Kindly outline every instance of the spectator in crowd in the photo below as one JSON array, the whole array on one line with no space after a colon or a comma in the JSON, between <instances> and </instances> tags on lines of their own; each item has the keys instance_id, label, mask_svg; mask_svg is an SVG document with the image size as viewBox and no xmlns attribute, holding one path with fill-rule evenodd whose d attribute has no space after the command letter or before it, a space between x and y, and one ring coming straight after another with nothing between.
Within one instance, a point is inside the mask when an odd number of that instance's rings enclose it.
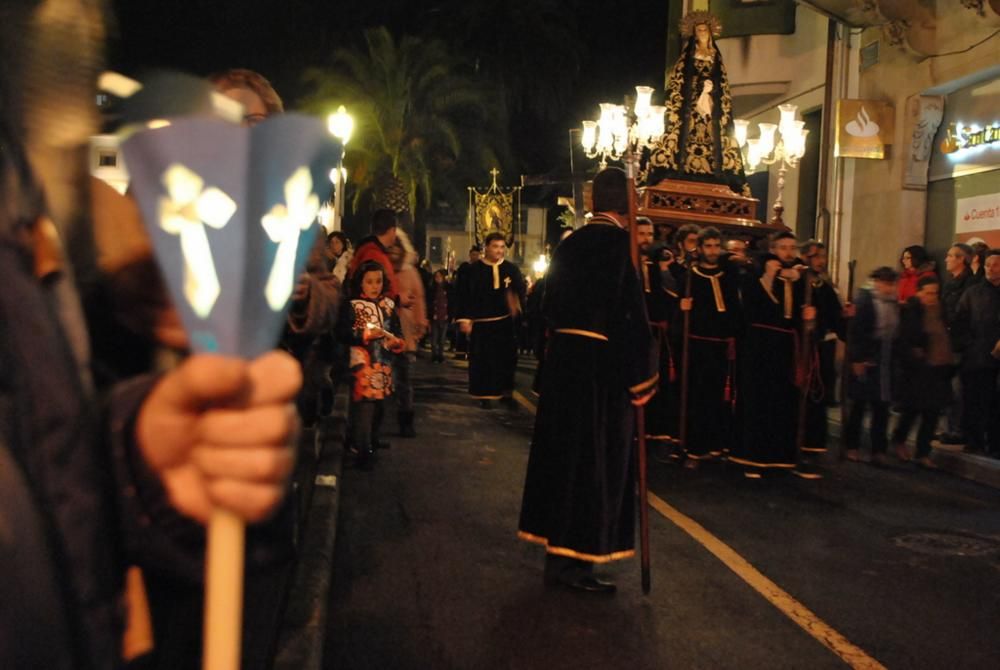
<instances>
[{"instance_id":1,"label":"spectator in crowd","mask_svg":"<svg viewBox=\"0 0 1000 670\"><path fill-rule=\"evenodd\" d=\"M336 278L328 272L324 254L325 241L320 224L316 223L316 242L310 254L305 270L300 276L293 292L285 333L280 344L302 363L304 378L303 387L297 403L304 427L312 427L320 415L328 412L330 407L321 408L320 404L327 404L322 394L330 389L330 367L333 360L333 334L341 298L340 284Z\"/></svg>"},{"instance_id":2,"label":"spectator in crowd","mask_svg":"<svg viewBox=\"0 0 1000 670\"><path fill-rule=\"evenodd\" d=\"M967 451L1000 457L1000 391L997 386L1000 373L1000 249L990 249L984 263L984 280L967 289L960 299L952 329L953 336L959 343L962 359L960 372L963 398L963 419Z\"/></svg>"},{"instance_id":3,"label":"spectator in crowd","mask_svg":"<svg viewBox=\"0 0 1000 670\"><path fill-rule=\"evenodd\" d=\"M456 270L453 280L453 304L457 304L468 289L468 275L470 271L481 259L481 246L477 244L469 248L468 260L461 263ZM456 326L454 348L456 352L455 359L460 360L467 360L469 351L469 336Z\"/></svg>"},{"instance_id":4,"label":"spectator in crowd","mask_svg":"<svg viewBox=\"0 0 1000 670\"><path fill-rule=\"evenodd\" d=\"M397 291L399 298L397 309L405 346L403 351L394 360L394 380L396 388L397 416L400 437L416 437L414 421L414 398L411 374L419 343L428 329L425 294L423 281L415 265L418 257L405 231L399 229L395 243L389 247L388 254L399 284Z\"/></svg>"},{"instance_id":5,"label":"spectator in crowd","mask_svg":"<svg viewBox=\"0 0 1000 670\"><path fill-rule=\"evenodd\" d=\"M970 247L973 253L970 264L972 272L977 281L983 280L985 271L985 260L990 247L984 242L980 240L971 243Z\"/></svg>"},{"instance_id":6,"label":"spectator in crowd","mask_svg":"<svg viewBox=\"0 0 1000 670\"><path fill-rule=\"evenodd\" d=\"M913 245L905 248L900 257L901 270L897 284L898 301L903 304L911 297L916 294L918 279L927 276L936 276L934 263L921 245Z\"/></svg>"},{"instance_id":7,"label":"spectator in crowd","mask_svg":"<svg viewBox=\"0 0 1000 670\"><path fill-rule=\"evenodd\" d=\"M217 91L242 104L244 109L243 125L248 127L256 125L272 115L283 113L284 109L282 101L268 80L258 73L247 69L232 69L211 75L209 79Z\"/></svg>"},{"instance_id":8,"label":"spectator in crowd","mask_svg":"<svg viewBox=\"0 0 1000 670\"><path fill-rule=\"evenodd\" d=\"M428 304L427 311L431 318L431 344L432 362L444 363L444 345L449 323L451 319L449 295L451 287L447 279L446 270L440 269L434 272L431 288L428 292Z\"/></svg>"},{"instance_id":9,"label":"spectator in crowd","mask_svg":"<svg viewBox=\"0 0 1000 670\"><path fill-rule=\"evenodd\" d=\"M330 272L324 258L324 238L322 229L317 222L316 242L304 272L299 276L293 295L282 346L301 362L304 375L304 382L297 403L304 426L312 428L321 413L327 413L331 407L320 407L320 404L332 406L332 396L329 391L333 330L339 308L341 283ZM212 75L210 79L218 92L242 104L244 109L243 125L249 127L284 111L282 100L266 78L256 72L246 69L232 69Z\"/></svg>"},{"instance_id":10,"label":"spectator in crowd","mask_svg":"<svg viewBox=\"0 0 1000 670\"><path fill-rule=\"evenodd\" d=\"M886 465L887 435L891 394L891 371L893 344L899 319L898 293L896 285L897 273L890 267L881 267L871 272L872 285L859 291L855 304L856 314L850 324L849 345L845 361L850 367L848 386L848 396L852 404L846 429L847 460L858 461L861 429L866 411L871 408L870 438L873 464Z\"/></svg>"},{"instance_id":11,"label":"spectator in crowd","mask_svg":"<svg viewBox=\"0 0 1000 670\"><path fill-rule=\"evenodd\" d=\"M919 416L920 422L916 445L917 464L931 468L935 467L930 457L931 441L941 412L951 401L951 377L953 373L953 358L939 298L940 282L935 276L926 276L918 281L917 294L909 299L901 311L896 354L899 365L899 382L897 386L896 400L902 411L891 439L898 458L903 462L911 459L906 444L911 427Z\"/></svg>"},{"instance_id":12,"label":"spectator in crowd","mask_svg":"<svg viewBox=\"0 0 1000 670\"><path fill-rule=\"evenodd\" d=\"M405 342L401 337L395 302L387 296L394 290L387 284L387 272L379 262L369 260L363 262L353 273L351 292L353 298L346 304L347 313L341 317L341 336L350 346L350 368L354 376L349 413L349 436L352 450L357 452L357 464L363 469L370 469L374 462L375 449L381 446L379 440L385 400L393 394L393 357L404 350Z\"/></svg>"},{"instance_id":13,"label":"spectator in crowd","mask_svg":"<svg viewBox=\"0 0 1000 670\"><path fill-rule=\"evenodd\" d=\"M354 275L364 263L371 260L380 264L385 272L388 290L397 291L398 285L392 265L388 255L388 249L395 243L397 232L397 215L392 209L379 209L373 213L371 221L371 234L359 242L355 250L348 272L348 277L352 286L356 284ZM394 292L390 297L396 297Z\"/></svg>"},{"instance_id":14,"label":"spectator in crowd","mask_svg":"<svg viewBox=\"0 0 1000 670\"><path fill-rule=\"evenodd\" d=\"M970 268L974 253L971 247L963 243L956 243L950 247L945 257L945 280L941 288L941 302L944 321L950 333L955 319L960 298L971 285L978 281ZM947 444L964 444L965 439L962 433L962 408L960 375L952 375L952 401L946 412L946 432L939 436L941 442ZM961 354L958 350L956 339L950 336L949 340L957 366L960 367Z\"/></svg>"},{"instance_id":15,"label":"spectator in crowd","mask_svg":"<svg viewBox=\"0 0 1000 670\"><path fill-rule=\"evenodd\" d=\"M885 451L888 447L889 403L892 398L892 348L899 322L899 307L896 281L899 275L892 268L883 266L873 271L869 276L872 285L861 289L855 302L855 315L851 322L845 363L850 366L847 387L847 396L851 405L845 432L847 446L846 459L853 461L860 460L861 427L867 410L872 409L870 434L873 464L886 465Z\"/></svg>"},{"instance_id":16,"label":"spectator in crowd","mask_svg":"<svg viewBox=\"0 0 1000 670\"><path fill-rule=\"evenodd\" d=\"M332 231L327 236L327 243L326 252L328 271L335 276L343 286L347 278L347 273L353 258L353 247L348 237L341 231Z\"/></svg>"}]
</instances>

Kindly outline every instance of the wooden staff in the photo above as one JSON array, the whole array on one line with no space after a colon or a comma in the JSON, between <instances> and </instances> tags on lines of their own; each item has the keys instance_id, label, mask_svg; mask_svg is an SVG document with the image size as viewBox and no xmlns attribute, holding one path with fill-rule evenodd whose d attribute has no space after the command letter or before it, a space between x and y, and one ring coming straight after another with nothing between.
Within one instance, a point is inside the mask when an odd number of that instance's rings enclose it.
<instances>
[{"instance_id":1,"label":"wooden staff","mask_svg":"<svg viewBox=\"0 0 1000 670\"><path fill-rule=\"evenodd\" d=\"M811 370L813 351L813 332L815 328L815 319L807 320L803 318L801 332L800 359L797 363L802 381L802 386L800 390L799 406L798 410L796 443L797 447L797 461L801 461L802 450L805 446L806 419L808 408L808 397L811 384ZM807 269L802 272L805 281L804 292L803 310L811 305L813 292L811 271Z\"/></svg>"},{"instance_id":2,"label":"wooden staff","mask_svg":"<svg viewBox=\"0 0 1000 670\"><path fill-rule=\"evenodd\" d=\"M840 376L840 383L839 396L841 413L841 442L840 459L844 459L847 448L847 425L849 417L849 411L847 393L850 367L848 356L850 349L850 316L845 316L844 339L845 343ZM852 304L853 298L855 279L856 260L850 260L848 264L848 284L846 300L846 305Z\"/></svg>"},{"instance_id":3,"label":"wooden staff","mask_svg":"<svg viewBox=\"0 0 1000 670\"><path fill-rule=\"evenodd\" d=\"M681 371L681 386L679 416L679 427L678 446L682 449L686 448L687 426L687 413L689 390L689 354L690 310L684 310L682 318L682 348ZM684 298L691 299L691 286L692 266L695 261L684 249L680 250L685 254L685 262L686 268Z\"/></svg>"},{"instance_id":4,"label":"wooden staff","mask_svg":"<svg viewBox=\"0 0 1000 670\"><path fill-rule=\"evenodd\" d=\"M635 416L637 439L637 475L638 483L641 577L643 594L648 594L651 589L651 577L649 535L647 460L644 406L635 406ZM626 166L628 197L628 217L631 259L640 281L642 269L637 237L637 204L635 178L636 160L631 154L625 162Z\"/></svg>"}]
</instances>

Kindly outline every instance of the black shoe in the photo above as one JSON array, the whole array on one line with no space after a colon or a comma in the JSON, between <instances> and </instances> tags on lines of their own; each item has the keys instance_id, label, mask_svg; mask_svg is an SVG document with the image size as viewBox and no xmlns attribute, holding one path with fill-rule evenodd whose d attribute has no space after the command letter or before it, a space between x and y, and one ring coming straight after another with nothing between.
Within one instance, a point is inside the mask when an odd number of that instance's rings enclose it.
<instances>
[{"instance_id":1,"label":"black shoe","mask_svg":"<svg viewBox=\"0 0 1000 670\"><path fill-rule=\"evenodd\" d=\"M370 448L359 451L356 460L357 467L362 470L370 471L374 467L375 457L374 450Z\"/></svg>"},{"instance_id":2,"label":"black shoe","mask_svg":"<svg viewBox=\"0 0 1000 670\"><path fill-rule=\"evenodd\" d=\"M611 581L597 577L593 575L585 575L572 579L562 579L546 580L546 584L550 586L556 586L576 591L589 593L610 595L616 592L616 585Z\"/></svg>"},{"instance_id":3,"label":"black shoe","mask_svg":"<svg viewBox=\"0 0 1000 670\"><path fill-rule=\"evenodd\" d=\"M371 447L375 450L387 450L391 448L391 443L386 441L374 440Z\"/></svg>"},{"instance_id":4,"label":"black shoe","mask_svg":"<svg viewBox=\"0 0 1000 670\"><path fill-rule=\"evenodd\" d=\"M414 412L400 412L399 414L399 436L406 438L413 438L417 436L414 426Z\"/></svg>"},{"instance_id":5,"label":"black shoe","mask_svg":"<svg viewBox=\"0 0 1000 670\"><path fill-rule=\"evenodd\" d=\"M480 407L485 410L489 410L493 408L493 406L491 400L485 399L481 400L480 401Z\"/></svg>"}]
</instances>

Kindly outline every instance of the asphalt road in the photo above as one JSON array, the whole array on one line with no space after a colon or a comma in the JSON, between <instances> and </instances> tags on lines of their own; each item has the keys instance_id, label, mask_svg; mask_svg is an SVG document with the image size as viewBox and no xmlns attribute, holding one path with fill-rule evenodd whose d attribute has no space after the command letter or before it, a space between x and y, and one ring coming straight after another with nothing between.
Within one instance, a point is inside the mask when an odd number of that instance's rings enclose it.
<instances>
[{"instance_id":1,"label":"asphalt road","mask_svg":"<svg viewBox=\"0 0 1000 670\"><path fill-rule=\"evenodd\" d=\"M614 597L584 595L542 586L543 549L515 537L533 416L529 408L482 410L465 395L465 371L453 363L417 363L418 439L394 438L371 473L345 466L324 661L329 669L594 668L836 668L845 666L903 668L1000 668L1000 492L941 473L849 463L829 467L825 480L776 479L745 480L738 471L719 465L692 472L651 459L650 486L657 509L651 510L652 593L642 595L637 559L610 566L620 588ZM530 377L526 366L518 381L525 398Z\"/></svg>"}]
</instances>

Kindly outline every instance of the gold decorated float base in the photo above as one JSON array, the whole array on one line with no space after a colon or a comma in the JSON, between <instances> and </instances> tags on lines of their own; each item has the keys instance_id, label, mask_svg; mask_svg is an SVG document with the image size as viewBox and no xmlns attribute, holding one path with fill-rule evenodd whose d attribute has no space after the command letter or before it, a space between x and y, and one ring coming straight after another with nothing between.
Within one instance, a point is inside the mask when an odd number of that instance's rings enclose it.
<instances>
[{"instance_id":1,"label":"gold decorated float base","mask_svg":"<svg viewBox=\"0 0 1000 670\"><path fill-rule=\"evenodd\" d=\"M638 215L650 218L655 223L664 223L676 228L685 224L696 224L700 226L715 226L726 235L743 238L760 238L778 231L789 230L786 226L779 224L763 224L756 218L759 200L736 194L726 185L666 179L656 185L640 189L638 196Z\"/></svg>"}]
</instances>

